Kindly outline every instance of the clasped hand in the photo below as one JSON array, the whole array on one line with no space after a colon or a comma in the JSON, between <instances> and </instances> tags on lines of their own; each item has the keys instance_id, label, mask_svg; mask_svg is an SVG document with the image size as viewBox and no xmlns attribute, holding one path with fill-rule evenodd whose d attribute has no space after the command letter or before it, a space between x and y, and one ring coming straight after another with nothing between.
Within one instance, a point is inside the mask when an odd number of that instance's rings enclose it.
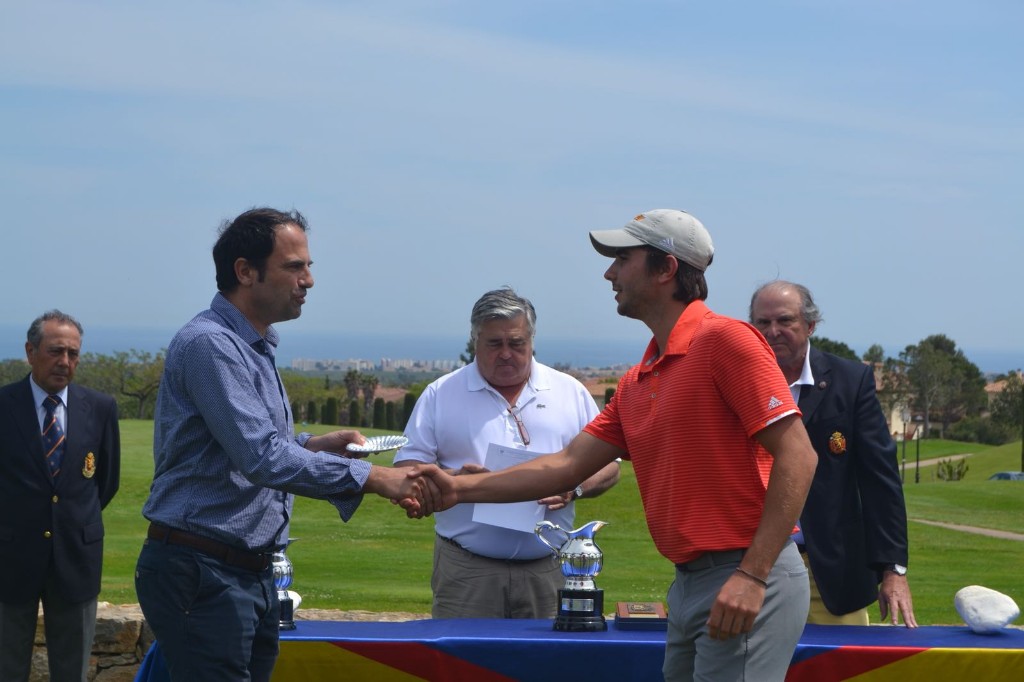
<instances>
[{"instance_id":1,"label":"clasped hand","mask_svg":"<svg viewBox=\"0 0 1024 682\"><path fill-rule=\"evenodd\" d=\"M409 518L421 518L452 507L458 502L455 487L455 477L433 464L423 464L408 468L406 478L401 487L401 496L393 501L403 508Z\"/></svg>"}]
</instances>

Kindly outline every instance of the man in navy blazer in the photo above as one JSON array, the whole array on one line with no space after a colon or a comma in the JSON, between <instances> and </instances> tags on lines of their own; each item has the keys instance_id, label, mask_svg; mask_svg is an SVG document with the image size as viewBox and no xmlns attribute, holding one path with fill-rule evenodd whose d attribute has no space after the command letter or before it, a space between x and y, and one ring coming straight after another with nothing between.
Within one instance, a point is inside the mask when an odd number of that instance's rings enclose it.
<instances>
[{"instance_id":1,"label":"man in navy blazer","mask_svg":"<svg viewBox=\"0 0 1024 682\"><path fill-rule=\"evenodd\" d=\"M756 290L750 302L750 322L763 334L773 350L803 414L806 431L820 459L801 517L797 544L802 547L811 573L811 605L808 623L868 625L868 605L878 599L881 617L897 624L901 615L907 627L917 627L907 578L908 550L906 511L895 446L877 397L873 369L861 362L841 358L812 348L809 338L822 318L808 288L791 282L773 281Z\"/></svg>"},{"instance_id":2,"label":"man in navy blazer","mask_svg":"<svg viewBox=\"0 0 1024 682\"><path fill-rule=\"evenodd\" d=\"M42 604L51 681L79 682L85 680L95 629L97 596L100 591L104 532L101 510L109 503L119 487L120 447L116 402L111 396L71 384L80 356L82 327L74 318L54 309L37 318L29 329L25 347L31 373L22 380L0 388L0 681L28 681L40 600ZM56 428L55 459L48 459L44 451L43 428ZM44 404L51 395L58 403L53 413L58 424L43 423L52 420Z\"/></svg>"}]
</instances>

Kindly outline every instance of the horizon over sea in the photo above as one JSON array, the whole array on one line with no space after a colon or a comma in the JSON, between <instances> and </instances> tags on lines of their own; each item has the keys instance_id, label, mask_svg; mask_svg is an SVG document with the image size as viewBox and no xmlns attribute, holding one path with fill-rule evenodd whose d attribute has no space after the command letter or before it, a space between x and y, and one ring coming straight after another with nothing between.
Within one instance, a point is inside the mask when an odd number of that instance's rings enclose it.
<instances>
[{"instance_id":1,"label":"horizon over sea","mask_svg":"<svg viewBox=\"0 0 1024 682\"><path fill-rule=\"evenodd\" d=\"M279 329L281 340L276 353L277 365L282 368L290 367L293 359L340 360L360 359L379 364L381 358L421 360L457 360L465 351L469 335L416 336L397 334L369 334L314 331L292 333L286 329ZM539 361L549 365L560 363L578 367L607 367L638 362L646 346L647 336L625 340L577 339L554 339L538 334L535 344L535 355ZM155 353L167 347L177 329L141 329L88 327L83 338L83 352L103 354L134 350ZM0 323L0 360L24 357L24 341L26 329Z\"/></svg>"},{"instance_id":2,"label":"horizon over sea","mask_svg":"<svg viewBox=\"0 0 1024 682\"><path fill-rule=\"evenodd\" d=\"M352 333L309 331L295 333L282 329L282 339L277 351L277 365L283 368L290 367L293 359L332 360L362 359L378 364L382 358L421 360L457 360L465 351L468 335L427 335ZM650 336L642 333L631 339L586 339L549 338L539 332L534 345L536 358L547 365L566 364L575 368L593 367L598 368L635 364L640 360ZM88 327L83 340L83 351L104 354L134 350L155 353L167 347L177 329ZM1000 373L1024 368L1024 349L1012 350L961 348L966 356L984 373ZM0 360L24 358L24 341L26 328L9 324L0 324ZM854 346L854 351L861 352L865 350Z\"/></svg>"}]
</instances>

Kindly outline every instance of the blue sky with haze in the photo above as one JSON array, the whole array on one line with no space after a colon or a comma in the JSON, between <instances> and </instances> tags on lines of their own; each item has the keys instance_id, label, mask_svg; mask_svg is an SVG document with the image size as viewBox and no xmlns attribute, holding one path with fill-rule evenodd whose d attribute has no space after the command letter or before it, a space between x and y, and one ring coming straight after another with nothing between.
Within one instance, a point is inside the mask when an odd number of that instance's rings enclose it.
<instances>
[{"instance_id":1,"label":"blue sky with haze","mask_svg":"<svg viewBox=\"0 0 1024 682\"><path fill-rule=\"evenodd\" d=\"M411 337L464 335L472 302L484 291L509 283L535 302L539 315L538 338L636 339L638 355L649 334L639 322L618 318L609 284L601 278L608 262L590 248L587 230L620 226L641 210L666 207L688 210L705 222L716 244L708 304L720 312L744 318L752 288L777 276L810 285L826 315L820 333L862 350L877 342L891 355L932 333L945 333L971 354L999 352L997 370L1024 366L1021 257L1024 251L1023 3L1013 0L715 2L653 1L389 2L3 2L0 6L0 195L6 208L0 323L22 329L42 310L60 306L88 327L175 329L208 303L215 289L210 251L219 223L256 204L299 209L308 217L315 278L302 318L280 327L285 340L304 333L360 334L393 330Z\"/></svg>"}]
</instances>

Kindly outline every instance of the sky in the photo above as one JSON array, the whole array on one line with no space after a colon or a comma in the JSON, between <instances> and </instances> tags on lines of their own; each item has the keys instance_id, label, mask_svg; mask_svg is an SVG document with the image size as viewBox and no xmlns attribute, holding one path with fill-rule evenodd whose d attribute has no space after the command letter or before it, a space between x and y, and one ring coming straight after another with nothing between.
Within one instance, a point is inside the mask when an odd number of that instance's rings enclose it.
<instances>
[{"instance_id":1,"label":"sky","mask_svg":"<svg viewBox=\"0 0 1024 682\"><path fill-rule=\"evenodd\" d=\"M644 209L678 208L696 215L711 232L717 253L707 273L713 310L744 319L753 288L778 277L810 286L825 316L818 333L862 351L876 342L891 356L931 334L946 334L986 371L1024 367L1024 315L1021 259L1024 252L1024 91L1022 84L1024 5L1017 0L825 0L692 2L684 0L373 1L24 2L0 1L0 198L4 207L0 323L20 330L45 309L62 308L91 328L175 329L208 305L216 289L210 251L220 223L256 205L299 210L307 217L315 283L300 319L279 326L284 340L305 333L350 335L386 333L417 338L466 335L471 304L485 291L509 284L536 304L541 339L636 340L639 354L650 335L642 323L617 317L604 259L589 246L588 230L620 227Z\"/></svg>"}]
</instances>

